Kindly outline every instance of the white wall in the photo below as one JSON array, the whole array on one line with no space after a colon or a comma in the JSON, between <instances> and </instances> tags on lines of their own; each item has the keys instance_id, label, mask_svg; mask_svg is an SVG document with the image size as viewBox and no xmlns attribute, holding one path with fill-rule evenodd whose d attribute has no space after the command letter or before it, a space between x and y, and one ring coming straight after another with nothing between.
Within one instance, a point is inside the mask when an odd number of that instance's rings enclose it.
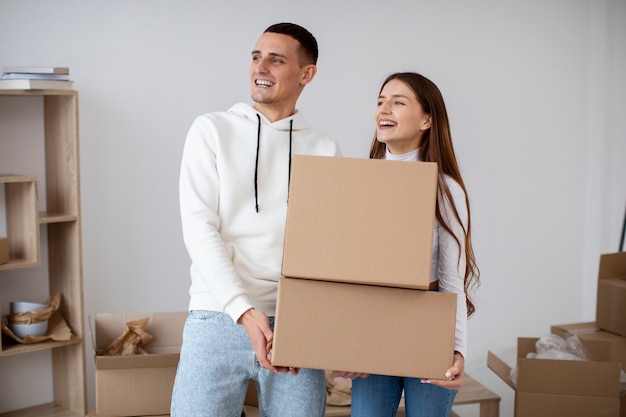
<instances>
[{"instance_id":1,"label":"white wall","mask_svg":"<svg viewBox=\"0 0 626 417\"><path fill-rule=\"evenodd\" d=\"M278 21L295 21L310 29L318 38L321 52L317 79L306 89L299 106L311 123L340 141L346 156L366 157L373 130L373 112L380 82L391 72L414 69L436 82L446 98L458 157L470 194L476 252L483 280L477 295L478 313L471 319L467 371L502 396L502 416L512 416L513 392L485 366L488 349L514 364L516 337L546 335L550 325L594 320L598 255L617 251L626 199L626 45L626 2L618 0L430 1L389 0L385 2L268 0L264 2L156 1L0 0L0 65L69 65L80 99L85 315L106 312L182 310L186 308L189 263L181 238L177 196L178 167L185 134L195 116L208 111L222 110L239 101L249 101L248 80L249 54L263 28ZM0 412L52 400L49 374L34 382L20 375L14 388L7 387L5 376L49 366L49 353L0 359ZM12 273L0 273L0 303L4 308L12 296L33 296ZM87 341L89 408L94 406L92 357ZM35 392L20 394L25 385Z\"/></svg>"}]
</instances>

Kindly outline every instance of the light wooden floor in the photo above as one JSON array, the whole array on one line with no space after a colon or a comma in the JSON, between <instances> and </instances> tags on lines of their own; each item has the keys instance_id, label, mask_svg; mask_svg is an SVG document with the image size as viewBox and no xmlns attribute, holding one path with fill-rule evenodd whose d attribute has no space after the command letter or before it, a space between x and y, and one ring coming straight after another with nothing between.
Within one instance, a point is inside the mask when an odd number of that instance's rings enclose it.
<instances>
[{"instance_id":1,"label":"light wooden floor","mask_svg":"<svg viewBox=\"0 0 626 417\"><path fill-rule=\"evenodd\" d=\"M478 404L480 408L480 417L499 417L499 413L500 397L496 394L466 374L465 379L465 384L455 398L454 407L473 404ZM350 417L350 406L327 406L325 417ZM258 408L251 406L245 406L245 411L246 417L259 417ZM397 417L405 417L403 400L402 399L398 412ZM461 417L453 412L451 417Z\"/></svg>"},{"instance_id":2,"label":"light wooden floor","mask_svg":"<svg viewBox=\"0 0 626 417\"><path fill-rule=\"evenodd\" d=\"M465 379L465 384L455 398L454 404L455 408L466 405L474 405L478 404L480 408L480 417L499 417L500 397L496 394L466 374ZM325 416L328 417L350 417L350 406L327 406ZM257 407L246 405L244 410L245 412L245 417L259 417L259 413ZM402 399L398 412L397 417L405 417L404 404ZM50 417L66 417L66 414L50 414ZM453 412L450 417L461 417L457 413ZM20 417L30 417L30 414L19 414ZM87 415L90 416L96 416L95 410ZM161 416L151 416L154 417L167 417L170 415L163 415Z\"/></svg>"}]
</instances>

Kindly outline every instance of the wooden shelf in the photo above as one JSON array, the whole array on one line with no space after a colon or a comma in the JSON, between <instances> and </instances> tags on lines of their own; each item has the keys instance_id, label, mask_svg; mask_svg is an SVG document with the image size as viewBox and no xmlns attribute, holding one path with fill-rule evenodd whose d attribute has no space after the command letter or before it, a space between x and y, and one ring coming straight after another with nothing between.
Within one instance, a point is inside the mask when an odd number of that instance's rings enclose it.
<instances>
[{"instance_id":1,"label":"wooden shelf","mask_svg":"<svg viewBox=\"0 0 626 417\"><path fill-rule=\"evenodd\" d=\"M67 95L72 96L76 95L76 90L12 90L4 89L0 91L0 96L4 95L7 96L11 95L28 96L46 96L50 95L57 96Z\"/></svg>"},{"instance_id":2,"label":"wooden shelf","mask_svg":"<svg viewBox=\"0 0 626 417\"><path fill-rule=\"evenodd\" d=\"M85 414L82 414L71 411L66 408L56 404L51 403L28 408L16 411L0 414L0 417L84 417Z\"/></svg>"},{"instance_id":3,"label":"wooden shelf","mask_svg":"<svg viewBox=\"0 0 626 417\"><path fill-rule=\"evenodd\" d=\"M73 90L0 90L0 98L11 101L13 97L30 97L43 103L43 142L24 140L23 146L21 131L27 128L31 120L26 120L14 126L9 118L3 119L10 125L5 131L0 117L0 152L39 152L43 157L42 162L34 164L35 171L45 178L29 175L0 174L0 183L4 186L6 210L7 236L9 243L9 262L0 266L0 294L3 290L3 272L11 270L42 266L42 247L46 248L47 285L50 295L60 293L62 297L60 312L72 332L71 340L62 342L50 341L27 345L15 343L5 337L0 352L0 360L14 360L17 356L50 349L52 359L53 403L4 413L0 417L10 416L37 417L65 417L86 416L86 390L81 229L78 114L78 93ZM45 207L40 206L38 189L40 183L45 189ZM0 375L0 385L5 385L7 376ZM40 241L42 235L46 238L45 245ZM42 271L38 270L32 272L36 277Z\"/></svg>"},{"instance_id":4,"label":"wooden shelf","mask_svg":"<svg viewBox=\"0 0 626 417\"><path fill-rule=\"evenodd\" d=\"M40 212L39 219L40 224L60 223L65 222L72 222L78 219L76 214L59 213L49 212Z\"/></svg>"},{"instance_id":5,"label":"wooden shelf","mask_svg":"<svg viewBox=\"0 0 626 417\"><path fill-rule=\"evenodd\" d=\"M6 263L0 265L0 271L35 267L40 265L40 262L35 262L21 258L12 258Z\"/></svg>"},{"instance_id":6,"label":"wooden shelf","mask_svg":"<svg viewBox=\"0 0 626 417\"><path fill-rule=\"evenodd\" d=\"M2 345L2 351L0 351L0 357L22 354L38 351L79 344L83 342L82 338L73 337L68 341L48 341L31 344L22 344L10 342Z\"/></svg>"}]
</instances>

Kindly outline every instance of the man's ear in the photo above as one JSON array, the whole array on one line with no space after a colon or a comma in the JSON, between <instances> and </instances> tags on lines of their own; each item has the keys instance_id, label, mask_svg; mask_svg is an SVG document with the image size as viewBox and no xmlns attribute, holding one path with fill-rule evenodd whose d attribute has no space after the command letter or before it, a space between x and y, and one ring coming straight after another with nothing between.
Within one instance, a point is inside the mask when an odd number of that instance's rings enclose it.
<instances>
[{"instance_id":1,"label":"man's ear","mask_svg":"<svg viewBox=\"0 0 626 417\"><path fill-rule=\"evenodd\" d=\"M305 85L312 81L312 80L315 76L317 71L317 69L316 65L312 64L308 65L306 65L303 69L303 71L301 81L302 85Z\"/></svg>"}]
</instances>

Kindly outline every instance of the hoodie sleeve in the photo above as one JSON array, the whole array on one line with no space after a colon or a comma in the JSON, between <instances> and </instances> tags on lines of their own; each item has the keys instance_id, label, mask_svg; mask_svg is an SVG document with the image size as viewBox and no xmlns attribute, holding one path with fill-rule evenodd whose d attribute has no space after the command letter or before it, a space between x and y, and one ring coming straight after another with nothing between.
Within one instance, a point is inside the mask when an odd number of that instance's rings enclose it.
<instances>
[{"instance_id":1,"label":"hoodie sleeve","mask_svg":"<svg viewBox=\"0 0 626 417\"><path fill-rule=\"evenodd\" d=\"M179 182L179 194L183 239L192 262L192 291L206 291L224 307L224 311L236 322L242 313L252 306L226 246L219 233L220 223L218 212L220 181L216 165L216 149L218 129L206 114L197 118L192 125L187 135L183 152Z\"/></svg>"}]
</instances>

